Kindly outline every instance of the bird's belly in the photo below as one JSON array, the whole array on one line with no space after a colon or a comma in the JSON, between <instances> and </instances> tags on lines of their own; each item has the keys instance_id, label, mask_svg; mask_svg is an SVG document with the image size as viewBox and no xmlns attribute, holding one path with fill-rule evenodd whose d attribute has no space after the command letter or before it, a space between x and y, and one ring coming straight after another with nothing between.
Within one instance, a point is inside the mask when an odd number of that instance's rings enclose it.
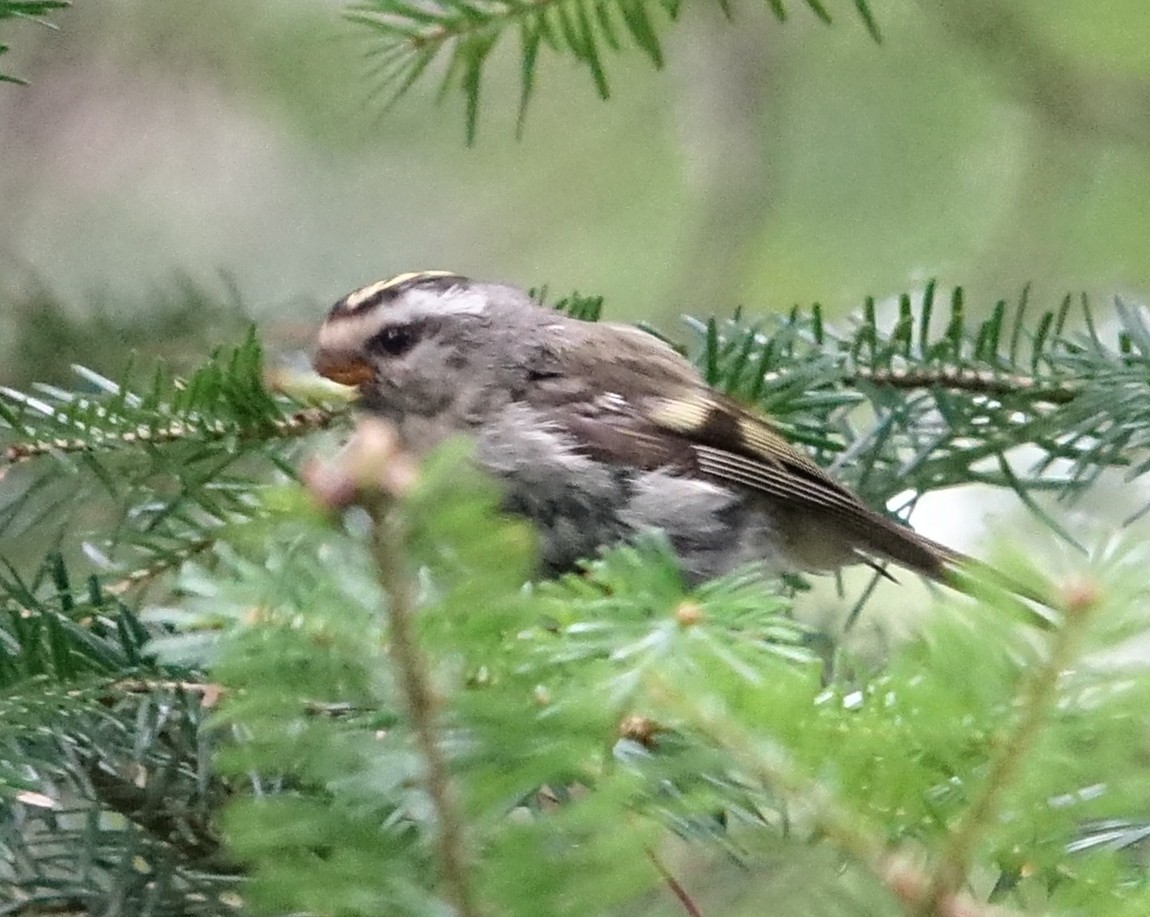
<instances>
[{"instance_id":1,"label":"bird's belly","mask_svg":"<svg viewBox=\"0 0 1150 917\"><path fill-rule=\"evenodd\" d=\"M756 561L777 572L826 571L857 560L847 541L832 529L815 531L810 516L793 507L769 505L739 489L671 469L649 470L601 461L582 453L573 437L557 427L540 423L535 414L517 410L507 411L499 422L488 424L477 431L476 460L504 484L504 509L529 519L538 533L542 569L549 574L576 569L578 561L594 557L599 550L653 529L665 533L677 553L686 578L694 584Z\"/></svg>"}]
</instances>

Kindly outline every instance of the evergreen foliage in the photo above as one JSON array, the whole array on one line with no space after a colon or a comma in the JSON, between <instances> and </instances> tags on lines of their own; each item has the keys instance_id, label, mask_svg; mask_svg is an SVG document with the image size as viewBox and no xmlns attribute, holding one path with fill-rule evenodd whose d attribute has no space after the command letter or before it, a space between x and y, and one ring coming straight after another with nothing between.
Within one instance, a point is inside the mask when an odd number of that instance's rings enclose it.
<instances>
[{"instance_id":1,"label":"evergreen foliage","mask_svg":"<svg viewBox=\"0 0 1150 917\"><path fill-rule=\"evenodd\" d=\"M17 18L34 20L46 25L51 25L42 18L52 12L70 5L69 0L0 0L0 20ZM0 72L0 83L6 82L20 84L25 83L22 79ZM9 45L0 41L0 56L9 50Z\"/></svg>"},{"instance_id":2,"label":"evergreen foliage","mask_svg":"<svg viewBox=\"0 0 1150 917\"><path fill-rule=\"evenodd\" d=\"M374 32L372 78L391 105L405 94L438 59L446 60L440 93L458 90L464 97L467 141L472 142L476 135L481 81L487 60L505 32L517 30L520 42L519 70L520 76L519 130L522 126L534 88L540 51L546 48L572 57L587 70L601 99L611 94L603 55L633 47L641 51L657 69L663 66L664 55L660 33L664 29L663 17L675 22L681 9L680 0L505 0L483 3L466 0L365 0L354 7L348 18ZM853 5L873 38L879 40L879 30L866 0L854 0ZM833 19L822 0L803 0L809 11L826 24ZM790 9L784 0L765 0L769 9L780 22L786 19ZM729 0L717 0L725 15L731 16Z\"/></svg>"},{"instance_id":3,"label":"evergreen foliage","mask_svg":"<svg viewBox=\"0 0 1150 917\"><path fill-rule=\"evenodd\" d=\"M0 290L0 301L6 320L5 382L12 387L48 382L70 387L77 379L69 361L82 352L86 364L120 377L143 358L162 358L172 372L191 374L216 343L240 339L250 324L232 279L224 275L221 282L207 284L179 272L136 297L94 296L85 300L83 311L75 308L45 284L33 280L26 289Z\"/></svg>"},{"instance_id":4,"label":"evergreen foliage","mask_svg":"<svg viewBox=\"0 0 1150 917\"><path fill-rule=\"evenodd\" d=\"M927 284L916 310L908 294L897 300L897 315L888 331L879 329L874 300L864 302L860 324L845 333L826 327L818 304L805 313L795 308L777 330L767 334L739 319L723 323L690 321L701 355L701 368L710 383L756 405L789 427L790 435L816 449L875 504L909 487L917 494L953 485L956 466L963 468L963 482L1010 487L1031 508L1030 492L1049 489L1066 498L1110 467L1125 467L1130 481L1147 469L1145 413L1150 407L1145 381L1150 361L1150 343L1143 311L1116 300L1112 320L1118 327L1112 343L1103 338L1087 298L1066 296L1057 308L1045 311L1026 324L1030 293L1024 290L1013 310L1000 300L977 325L966 319L962 289L954 289L940 316L935 284ZM865 399L879 412L879 420L869 432L852 426L850 407ZM1038 448L1028 470L1018 473L1008 454L1024 444ZM880 438L860 452L856 445L863 436Z\"/></svg>"},{"instance_id":5,"label":"evergreen foliage","mask_svg":"<svg viewBox=\"0 0 1150 917\"><path fill-rule=\"evenodd\" d=\"M1050 556L993 558L1013 579L1060 598L1041 621L989 583L971 599L946 594L922 613L922 630L874 666L860 667L832 634L799 623L793 589L752 568L688 591L665 544L653 537L593 559L583 575L531 585L531 532L496 512L496 495L454 444L405 477L403 453L345 451L338 458L324 427L350 425L348 406L332 393L272 388L252 337L181 381L166 369L117 381L80 369L83 392L44 387L2 393L5 475L0 521L11 545L69 509L71 520L28 571L10 563L0 577L0 871L9 912L68 907L91 913L569 914L712 912L759 914L768 899L783 913L991 913L991 903L1018 913L1137 914L1149 905L1138 848L1148 834L1143 738L1150 677L1107 660L1144 626L1146 546L1131 534L1104 539L1088 558L1050 540ZM965 320L963 297L931 288L888 305L865 304L853 328L831 327L817 306L771 319L691 320L690 353L713 384L765 409L876 504L973 482L1008 487L1036 509L1038 491L1080 499L1110 466L1133 478L1144 465L1148 362L1145 310L1120 303L1104 316L1079 297L1046 312L1000 302L983 323ZM556 307L594 319L602 302L572 295ZM329 458L298 475L300 445Z\"/></svg>"},{"instance_id":6,"label":"evergreen foliage","mask_svg":"<svg viewBox=\"0 0 1150 917\"><path fill-rule=\"evenodd\" d=\"M1127 646L1146 627L1148 543L1136 533L1147 503L1131 499L1124 531L1060 530L1048 510L1051 498L1084 507L1107 475L1133 487L1150 465L1150 324L1145 309L1119 301L1101 312L1080 296L1036 314L1026 293L971 322L961 289L946 295L932 285L888 303L865 302L853 326L832 327L818 305L771 318L688 319L688 351L710 383L761 409L873 504L906 519L924 493L976 483L1010 491L1049 528L1037 558L1012 545L989 559L1029 592L1055 597L1041 614L991 583L973 583L970 596L876 593L872 582L847 581L852 608L842 628L816 628L802 614L804 583L751 567L689 590L666 543L656 534L589 559L582 574L536 582L531 531L499 513L497 490L468 464L467 443L451 443L418 467L379 423L356 422L343 393L269 373L254 333L184 377L169 367L104 374L76 367L77 383L0 391L0 914L699 914L1144 915L1150 908L1143 849L1150 830L1145 762L1150 676ZM370 0L350 15L376 32L380 85L398 98L441 60L445 89L461 89L473 138L483 66L506 28L520 29L522 124L542 47L575 57L607 96L604 51L632 46L662 65L661 18L676 19L678 3ZM921 603L917 632L864 662L842 637L861 616L882 617L891 603ZM0 19L43 17L66 3L0 0ZM597 321L602 299L572 294L555 307ZM879 35L866 0L853 1L869 32ZM815 17L831 19L823 2L804 0ZM791 7L767 0L779 20Z\"/></svg>"}]
</instances>

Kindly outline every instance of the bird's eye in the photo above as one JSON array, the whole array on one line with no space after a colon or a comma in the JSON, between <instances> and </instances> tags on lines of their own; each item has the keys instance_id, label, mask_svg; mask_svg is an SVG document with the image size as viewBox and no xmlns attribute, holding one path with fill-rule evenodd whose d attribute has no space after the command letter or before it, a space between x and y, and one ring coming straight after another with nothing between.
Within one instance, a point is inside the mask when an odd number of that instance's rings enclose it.
<instances>
[{"instance_id":1,"label":"bird's eye","mask_svg":"<svg viewBox=\"0 0 1150 917\"><path fill-rule=\"evenodd\" d=\"M411 349L417 341L417 334L413 327L398 326L384 329L374 336L371 342L371 347L393 356L399 356Z\"/></svg>"}]
</instances>

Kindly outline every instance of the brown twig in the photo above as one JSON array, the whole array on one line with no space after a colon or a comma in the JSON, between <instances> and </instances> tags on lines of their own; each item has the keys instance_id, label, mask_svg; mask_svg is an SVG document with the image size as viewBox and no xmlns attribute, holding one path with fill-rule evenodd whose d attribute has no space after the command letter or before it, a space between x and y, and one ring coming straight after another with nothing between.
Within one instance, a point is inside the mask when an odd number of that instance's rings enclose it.
<instances>
[{"instance_id":1,"label":"brown twig","mask_svg":"<svg viewBox=\"0 0 1150 917\"><path fill-rule=\"evenodd\" d=\"M661 861L653 850L648 847L645 852L652 863L671 891L682 905L689 917L702 917L702 912L679 882Z\"/></svg>"},{"instance_id":2,"label":"brown twig","mask_svg":"<svg viewBox=\"0 0 1150 917\"><path fill-rule=\"evenodd\" d=\"M673 706L706 734L735 756L745 771L778 793L810 811L818 828L833 844L853 858L884 885L912 913L926 913L936 917L1013 917L1011 911L977 901L955 888L942 889L932 901L935 889L931 875L908 859L888 850L881 834L867 825L861 817L837 805L825 787L793 767L783 754L768 754L735 723L718 711L700 706L697 700L665 680L649 674L648 683L653 695Z\"/></svg>"},{"instance_id":3,"label":"brown twig","mask_svg":"<svg viewBox=\"0 0 1150 917\"><path fill-rule=\"evenodd\" d=\"M40 440L14 443L0 451L0 462L11 466L48 454L105 451L144 444L154 445L174 442L187 439L218 439L229 436L252 439L289 438L326 428L347 412L343 409L308 407L286 415L265 426L244 427L220 422L198 424L176 421L161 427L141 427L114 433L100 433L94 430L92 438Z\"/></svg>"},{"instance_id":4,"label":"brown twig","mask_svg":"<svg viewBox=\"0 0 1150 917\"><path fill-rule=\"evenodd\" d=\"M853 385L860 381L898 389L942 388L1001 397L1020 396L1051 404L1067 404L1077 396L1077 391L1068 385L1052 384L1035 377L1017 374L1006 374L963 367L947 366L898 369L874 369L856 365L842 378L846 384Z\"/></svg>"},{"instance_id":5,"label":"brown twig","mask_svg":"<svg viewBox=\"0 0 1150 917\"><path fill-rule=\"evenodd\" d=\"M179 566L191 558L213 546L217 539L214 535L190 542L174 551L168 556L150 565L133 570L103 586L103 590L109 594L119 596L137 587L146 585L165 573Z\"/></svg>"},{"instance_id":6,"label":"brown twig","mask_svg":"<svg viewBox=\"0 0 1150 917\"><path fill-rule=\"evenodd\" d=\"M1049 655L1022 687L1017 704L1020 713L1014 728L997 746L982 786L954 830L938 861L938 868L920 909L922 915L940 914L939 903L954 894L966 881L975 848L995 814L997 804L1003 793L1017 778L1058 698L1058 681L1062 674L1074 661L1081 638L1091 617L1089 612L1097 606L1097 591L1091 586L1073 585L1064 589L1063 601L1064 623L1052 636Z\"/></svg>"},{"instance_id":7,"label":"brown twig","mask_svg":"<svg viewBox=\"0 0 1150 917\"><path fill-rule=\"evenodd\" d=\"M405 529L400 509L385 488L386 484L373 492L361 492L361 499L373 518L375 533L372 543L372 555L381 585L388 599L389 653L396 664L398 685L426 772L426 788L438 820L437 848L445 891L459 917L479 917L480 913L469 879L463 825L453 795L446 758L439 743L436 722L436 702L425 661L414 632L413 620L417 603L407 557ZM364 421L349 445L345 459L350 466L373 454L373 449L386 450L382 441L386 433L369 428L369 422ZM378 463L368 460L364 464L372 468Z\"/></svg>"},{"instance_id":8,"label":"brown twig","mask_svg":"<svg viewBox=\"0 0 1150 917\"><path fill-rule=\"evenodd\" d=\"M213 708L224 693L224 688L220 684L212 682L197 682L177 680L133 678L115 681L108 686L107 702L115 702L120 694L143 694L162 690L177 691L199 696L201 708Z\"/></svg>"}]
</instances>

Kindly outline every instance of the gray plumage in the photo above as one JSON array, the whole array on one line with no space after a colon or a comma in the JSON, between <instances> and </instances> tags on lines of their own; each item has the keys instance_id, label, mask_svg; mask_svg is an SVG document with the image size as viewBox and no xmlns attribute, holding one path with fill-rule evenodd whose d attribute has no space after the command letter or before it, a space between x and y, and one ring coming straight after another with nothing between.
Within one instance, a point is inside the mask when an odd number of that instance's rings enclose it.
<instances>
[{"instance_id":1,"label":"gray plumage","mask_svg":"<svg viewBox=\"0 0 1150 917\"><path fill-rule=\"evenodd\" d=\"M854 562L892 561L939 580L963 557L874 512L781 437L764 417L709 389L688 362L656 338L629 326L581 322L541 306L516 287L472 281L443 271L405 275L355 291L334 306L320 334L315 367L327 377L360 386L364 408L394 422L406 444L419 454L462 432L475 438L477 462L503 482L506 508L530 519L539 532L543 565L548 572L568 570L601 548L654 528L666 532L692 582L711 577L758 559L779 571L829 571Z\"/></svg>"}]
</instances>

